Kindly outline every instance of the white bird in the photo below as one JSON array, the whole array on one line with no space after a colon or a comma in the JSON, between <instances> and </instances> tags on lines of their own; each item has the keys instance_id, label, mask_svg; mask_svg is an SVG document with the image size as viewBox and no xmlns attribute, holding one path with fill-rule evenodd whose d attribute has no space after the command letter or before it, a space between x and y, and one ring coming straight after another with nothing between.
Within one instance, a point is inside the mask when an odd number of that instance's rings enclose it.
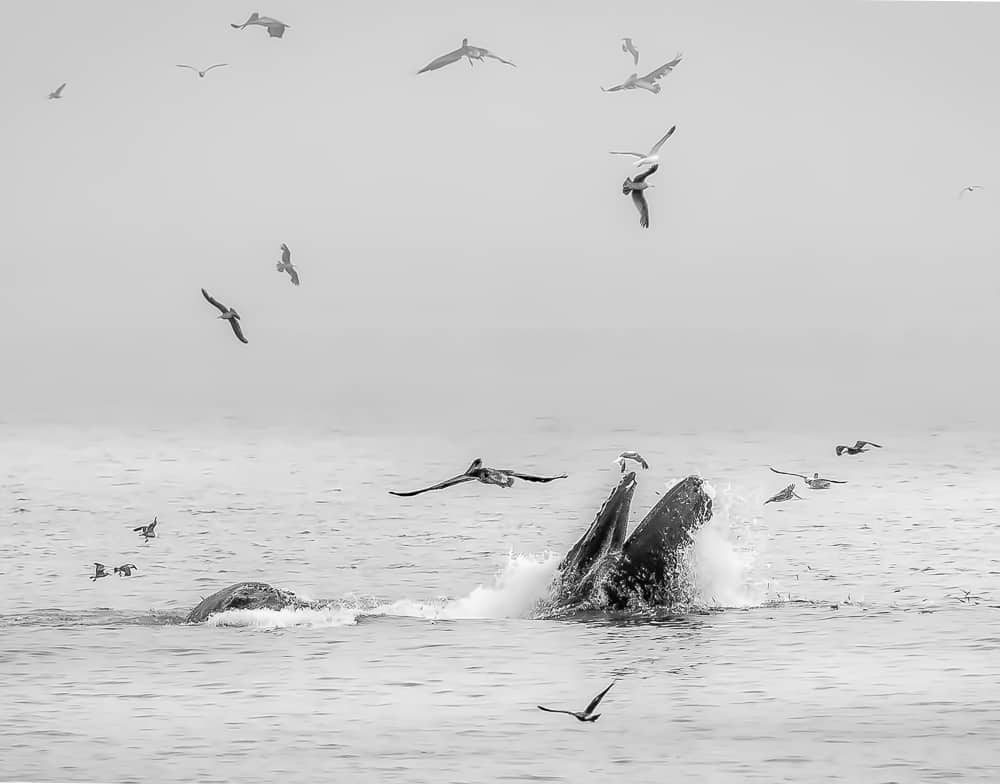
<instances>
[{"instance_id":1,"label":"white bird","mask_svg":"<svg viewBox=\"0 0 1000 784\"><path fill-rule=\"evenodd\" d=\"M661 92L661 86L656 82L672 71L682 59L682 55L678 54L675 59L641 77L633 72L622 84L607 88L600 88L606 92L633 89L645 89L655 94Z\"/></svg>"},{"instance_id":2,"label":"white bird","mask_svg":"<svg viewBox=\"0 0 1000 784\"><path fill-rule=\"evenodd\" d=\"M626 460L631 460L640 464L644 470L650 468L647 462L638 452L632 451L624 451L615 459L620 468L620 472L624 474L626 467Z\"/></svg>"},{"instance_id":3,"label":"white bird","mask_svg":"<svg viewBox=\"0 0 1000 784\"><path fill-rule=\"evenodd\" d=\"M631 38L622 38L622 52L629 53L633 56L634 61L634 65L638 66L639 58L639 52L633 43Z\"/></svg>"},{"instance_id":4,"label":"white bird","mask_svg":"<svg viewBox=\"0 0 1000 784\"><path fill-rule=\"evenodd\" d=\"M980 185L970 185L963 188L959 193L959 198L963 197L966 192L973 192L976 190L984 188Z\"/></svg>"},{"instance_id":5,"label":"white bird","mask_svg":"<svg viewBox=\"0 0 1000 784\"><path fill-rule=\"evenodd\" d=\"M281 259L276 265L277 271L282 272L287 272L289 275L293 284L298 286L300 282L298 274L291 262L290 250L286 244L282 243L281 247L282 253Z\"/></svg>"},{"instance_id":6,"label":"white bird","mask_svg":"<svg viewBox=\"0 0 1000 784\"><path fill-rule=\"evenodd\" d=\"M57 89L49 93L48 99L59 99L63 96L61 94L67 83L62 83Z\"/></svg>"},{"instance_id":7,"label":"white bird","mask_svg":"<svg viewBox=\"0 0 1000 784\"><path fill-rule=\"evenodd\" d=\"M468 45L468 38L464 38L460 47L433 60L417 72L418 74L438 69L456 62L466 57L471 68L474 59L483 62L485 58L495 59L503 63L516 67L515 64L496 55L484 48Z\"/></svg>"},{"instance_id":8,"label":"white bird","mask_svg":"<svg viewBox=\"0 0 1000 784\"><path fill-rule=\"evenodd\" d=\"M249 343L243 334L240 323L240 316L235 310L224 305L215 299L202 287L201 291L206 300L218 309L222 313L218 317L228 321L235 335L244 344Z\"/></svg>"},{"instance_id":9,"label":"white bird","mask_svg":"<svg viewBox=\"0 0 1000 784\"><path fill-rule=\"evenodd\" d=\"M638 167L646 165L658 164L660 159L659 151L662 146L672 135L676 129L676 124L668 130L664 136L657 141L648 153L643 153L620 151L611 151L610 154L625 155L633 156L640 159L634 165Z\"/></svg>"},{"instance_id":10,"label":"white bird","mask_svg":"<svg viewBox=\"0 0 1000 784\"><path fill-rule=\"evenodd\" d=\"M769 467L773 472L778 474L794 476L801 478L810 488L818 490L830 489L831 483L846 483L846 480L834 480L820 477L816 471L811 478L804 475L793 472L785 472Z\"/></svg>"},{"instance_id":11,"label":"white bird","mask_svg":"<svg viewBox=\"0 0 1000 784\"><path fill-rule=\"evenodd\" d=\"M203 70L200 70L192 66L184 64L177 64L176 67L189 69L195 71L200 78L204 78L207 72L215 68L228 66L228 63L221 63L212 65Z\"/></svg>"},{"instance_id":12,"label":"white bird","mask_svg":"<svg viewBox=\"0 0 1000 784\"><path fill-rule=\"evenodd\" d=\"M645 182L647 178L658 170L658 164L654 164L651 168L643 173L638 175L634 178L629 177L624 181L622 190L624 195L631 195L633 201L640 215L640 226L647 229L649 225L649 211L648 204L644 195L644 190L653 186Z\"/></svg>"},{"instance_id":13,"label":"white bird","mask_svg":"<svg viewBox=\"0 0 1000 784\"><path fill-rule=\"evenodd\" d=\"M249 25L258 25L266 28L270 37L282 38L285 30L291 26L272 18L264 16L260 16L258 12L253 12L245 23L241 25L231 24L234 29L243 29Z\"/></svg>"}]
</instances>

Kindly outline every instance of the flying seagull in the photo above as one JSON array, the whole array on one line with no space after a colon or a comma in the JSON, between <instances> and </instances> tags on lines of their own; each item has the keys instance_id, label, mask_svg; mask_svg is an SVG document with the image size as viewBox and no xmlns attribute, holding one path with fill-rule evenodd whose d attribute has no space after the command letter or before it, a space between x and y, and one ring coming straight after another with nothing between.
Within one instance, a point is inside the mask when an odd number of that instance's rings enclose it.
<instances>
[{"instance_id":1,"label":"flying seagull","mask_svg":"<svg viewBox=\"0 0 1000 784\"><path fill-rule=\"evenodd\" d=\"M249 343L243 334L240 323L240 316L235 310L227 307L215 299L202 287L201 291L206 300L218 309L222 313L218 318L226 319L230 324L236 337L244 344Z\"/></svg>"},{"instance_id":2,"label":"flying seagull","mask_svg":"<svg viewBox=\"0 0 1000 784\"><path fill-rule=\"evenodd\" d=\"M567 477L567 474L545 477L521 473L511 470L501 470L484 467L481 458L476 458L465 472L442 482L419 490L407 492L389 491L393 495L404 497L415 496L429 491L443 489L470 481L477 481L487 484L493 484L502 487L511 487L516 479L527 481L544 483Z\"/></svg>"},{"instance_id":3,"label":"flying seagull","mask_svg":"<svg viewBox=\"0 0 1000 784\"><path fill-rule=\"evenodd\" d=\"M141 525L133 529L134 532L138 532L146 541L151 538L156 538L155 529L157 525L157 519L154 515L154 522L144 526Z\"/></svg>"},{"instance_id":4,"label":"flying seagull","mask_svg":"<svg viewBox=\"0 0 1000 784\"><path fill-rule=\"evenodd\" d=\"M595 714L594 711L607 693L614 684L614 681L590 702L583 712L548 708L540 705L537 706L540 710L555 713L561 713L573 716L582 722L594 722L599 718L601 714Z\"/></svg>"},{"instance_id":5,"label":"flying seagull","mask_svg":"<svg viewBox=\"0 0 1000 784\"><path fill-rule=\"evenodd\" d=\"M130 577L133 570L137 570L137 565L129 563L128 564L124 564L113 569L114 573L118 574L123 577Z\"/></svg>"},{"instance_id":6,"label":"flying seagull","mask_svg":"<svg viewBox=\"0 0 1000 784\"><path fill-rule=\"evenodd\" d=\"M639 463L644 470L650 468L647 462L638 452L632 451L624 451L618 455L616 461L620 468L621 473L624 473L626 468L626 460L631 460Z\"/></svg>"},{"instance_id":7,"label":"flying seagull","mask_svg":"<svg viewBox=\"0 0 1000 784\"><path fill-rule=\"evenodd\" d=\"M100 578L110 576L106 571L104 565L98 562L94 562L95 568L95 574L88 578L94 581Z\"/></svg>"},{"instance_id":8,"label":"flying seagull","mask_svg":"<svg viewBox=\"0 0 1000 784\"><path fill-rule=\"evenodd\" d=\"M983 189L984 186L978 185L970 185L963 188L959 193L959 198L963 197L966 192L973 192L976 190Z\"/></svg>"},{"instance_id":9,"label":"flying seagull","mask_svg":"<svg viewBox=\"0 0 1000 784\"><path fill-rule=\"evenodd\" d=\"M282 243L281 247L282 253L281 260L275 265L278 272L287 272L289 275L293 284L298 286L300 282L297 271L291 263L290 250L286 244Z\"/></svg>"},{"instance_id":10,"label":"flying seagull","mask_svg":"<svg viewBox=\"0 0 1000 784\"><path fill-rule=\"evenodd\" d=\"M62 83L57 89L49 93L48 99L59 99L63 96L61 94L67 83Z\"/></svg>"},{"instance_id":11,"label":"flying seagull","mask_svg":"<svg viewBox=\"0 0 1000 784\"><path fill-rule=\"evenodd\" d=\"M788 501L792 499L803 500L802 498L795 493L795 484L792 483L763 503Z\"/></svg>"},{"instance_id":12,"label":"flying seagull","mask_svg":"<svg viewBox=\"0 0 1000 784\"><path fill-rule=\"evenodd\" d=\"M258 12L253 12L245 23L241 25L231 24L231 28L243 30L246 26L255 25L265 27L270 37L282 38L285 30L291 26L272 18L264 16L260 16Z\"/></svg>"},{"instance_id":13,"label":"flying seagull","mask_svg":"<svg viewBox=\"0 0 1000 784\"><path fill-rule=\"evenodd\" d=\"M672 135L676 129L676 125L673 125L646 154L641 153L620 151L611 151L610 154L635 156L639 159L635 164L636 167L653 164L658 164L660 159L659 152L661 147Z\"/></svg>"},{"instance_id":14,"label":"flying seagull","mask_svg":"<svg viewBox=\"0 0 1000 784\"><path fill-rule=\"evenodd\" d=\"M849 446L839 445L835 447L836 453L839 456L845 453L849 455L855 455L863 452L870 451L865 447L872 446L870 447L882 448L881 445L875 443L862 440L858 440L853 446Z\"/></svg>"},{"instance_id":15,"label":"flying seagull","mask_svg":"<svg viewBox=\"0 0 1000 784\"><path fill-rule=\"evenodd\" d=\"M629 53L633 56L634 61L634 65L638 66L639 58L639 52L633 43L631 38L622 38L622 52Z\"/></svg>"},{"instance_id":16,"label":"flying seagull","mask_svg":"<svg viewBox=\"0 0 1000 784\"><path fill-rule=\"evenodd\" d=\"M654 164L650 169L634 178L629 177L624 181L622 190L623 194L627 195L631 192L632 199L640 215L640 226L647 229L649 225L649 208L644 194L644 190L652 186L644 181L651 175L656 172L658 168L658 164Z\"/></svg>"},{"instance_id":17,"label":"flying seagull","mask_svg":"<svg viewBox=\"0 0 1000 784\"><path fill-rule=\"evenodd\" d=\"M189 69L195 71L200 78L204 78L207 72L215 68L228 66L228 63L221 63L212 65L203 70L200 70L192 66L183 64L177 64L176 67Z\"/></svg>"},{"instance_id":18,"label":"flying seagull","mask_svg":"<svg viewBox=\"0 0 1000 784\"><path fill-rule=\"evenodd\" d=\"M675 59L665 64L645 75L640 78L636 73L632 73L623 83L609 88L600 88L606 92L633 89L645 89L655 94L661 92L661 86L656 82L672 71L682 59L682 55L678 54Z\"/></svg>"},{"instance_id":19,"label":"flying seagull","mask_svg":"<svg viewBox=\"0 0 1000 784\"><path fill-rule=\"evenodd\" d=\"M464 38L460 47L433 60L417 72L418 74L439 69L456 62L466 57L471 68L473 60L484 61L487 57L515 67L515 64L502 58L483 48L469 45L468 39Z\"/></svg>"},{"instance_id":20,"label":"flying seagull","mask_svg":"<svg viewBox=\"0 0 1000 784\"><path fill-rule=\"evenodd\" d=\"M813 477L810 478L804 475L792 472L785 472L769 467L773 472L778 474L794 476L801 478L809 486L813 489L828 489L832 483L846 483L846 480L834 480L819 477L818 472L814 472Z\"/></svg>"}]
</instances>

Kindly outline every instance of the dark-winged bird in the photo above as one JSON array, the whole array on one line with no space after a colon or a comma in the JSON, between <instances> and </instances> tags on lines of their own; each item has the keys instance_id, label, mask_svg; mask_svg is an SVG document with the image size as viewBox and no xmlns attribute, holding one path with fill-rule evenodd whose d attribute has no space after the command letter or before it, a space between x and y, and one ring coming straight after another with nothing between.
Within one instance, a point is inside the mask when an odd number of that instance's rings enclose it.
<instances>
[{"instance_id":1,"label":"dark-winged bird","mask_svg":"<svg viewBox=\"0 0 1000 784\"><path fill-rule=\"evenodd\" d=\"M147 541L151 538L156 538L155 529L157 525L157 519L154 515L154 522L144 526L143 525L133 528L133 532L137 532Z\"/></svg>"},{"instance_id":2,"label":"dark-winged bird","mask_svg":"<svg viewBox=\"0 0 1000 784\"><path fill-rule=\"evenodd\" d=\"M245 23L241 25L231 23L231 27L235 29L243 29L247 26L255 25L265 27L270 37L282 38L286 28L291 26L274 19L264 16L260 16L258 12L253 12Z\"/></svg>"},{"instance_id":3,"label":"dark-winged bird","mask_svg":"<svg viewBox=\"0 0 1000 784\"><path fill-rule=\"evenodd\" d=\"M460 47L433 60L417 72L418 74L439 69L446 66L459 61L464 57L468 59L471 68L474 60L483 61L488 58L497 60L503 63L516 67L515 64L496 55L484 48L468 45L468 39L464 38Z\"/></svg>"},{"instance_id":4,"label":"dark-winged bird","mask_svg":"<svg viewBox=\"0 0 1000 784\"><path fill-rule=\"evenodd\" d=\"M582 722L593 722L597 720L601 714L595 714L594 712L606 694L614 684L614 681L590 702L583 712L557 709L553 709L539 705L537 707L543 711L555 713L561 713L573 716Z\"/></svg>"},{"instance_id":5,"label":"dark-winged bird","mask_svg":"<svg viewBox=\"0 0 1000 784\"><path fill-rule=\"evenodd\" d=\"M57 89L49 93L48 99L61 99L62 95L61 94L67 83L62 83Z\"/></svg>"},{"instance_id":6,"label":"dark-winged bird","mask_svg":"<svg viewBox=\"0 0 1000 784\"><path fill-rule=\"evenodd\" d=\"M102 564L94 561L95 569L95 574L88 578L94 581L100 578L110 576L105 570L105 566Z\"/></svg>"},{"instance_id":7,"label":"dark-winged bird","mask_svg":"<svg viewBox=\"0 0 1000 784\"><path fill-rule=\"evenodd\" d=\"M792 483L764 502L765 504L773 502L784 502L792 499L803 500L802 498L795 493L795 484Z\"/></svg>"},{"instance_id":8,"label":"dark-winged bird","mask_svg":"<svg viewBox=\"0 0 1000 784\"><path fill-rule=\"evenodd\" d=\"M500 470L484 467L481 459L477 458L472 463L467 471L435 485L418 490L408 492L388 491L395 496L408 497L434 490L439 490L470 481L477 481L487 484L493 484L502 487L511 487L516 479L533 482L548 482L567 477L567 473L548 477L526 474L510 470Z\"/></svg>"},{"instance_id":9,"label":"dark-winged bird","mask_svg":"<svg viewBox=\"0 0 1000 784\"><path fill-rule=\"evenodd\" d=\"M232 328L235 335L244 344L249 343L243 334L241 327L239 314L234 310L224 305L215 299L202 287L201 291L206 300L219 310L222 314L217 317L227 320Z\"/></svg>"},{"instance_id":10,"label":"dark-winged bird","mask_svg":"<svg viewBox=\"0 0 1000 784\"><path fill-rule=\"evenodd\" d=\"M872 446L870 447L882 448L881 445L875 443L862 440L857 440L854 446L839 445L835 447L836 455L840 456L845 453L849 455L855 455L863 452L870 451L865 447Z\"/></svg>"},{"instance_id":11,"label":"dark-winged bird","mask_svg":"<svg viewBox=\"0 0 1000 784\"><path fill-rule=\"evenodd\" d=\"M814 472L812 479L804 475L792 472L785 472L769 467L773 472L778 474L795 476L804 480L807 485L814 489L828 489L832 483L846 483L846 480L834 480L819 477L818 472Z\"/></svg>"},{"instance_id":12,"label":"dark-winged bird","mask_svg":"<svg viewBox=\"0 0 1000 784\"><path fill-rule=\"evenodd\" d=\"M290 277L293 284L298 286L300 282L298 274L291 262L290 250L287 245L283 243L281 247L282 252L281 259L276 266L277 271L282 272L287 272Z\"/></svg>"},{"instance_id":13,"label":"dark-winged bird","mask_svg":"<svg viewBox=\"0 0 1000 784\"><path fill-rule=\"evenodd\" d=\"M133 570L137 570L137 565L129 563L128 564L124 564L113 569L114 573L118 574L122 577L130 577Z\"/></svg>"},{"instance_id":14,"label":"dark-winged bird","mask_svg":"<svg viewBox=\"0 0 1000 784\"><path fill-rule=\"evenodd\" d=\"M640 174L633 178L629 177L625 180L622 190L623 194L628 195L631 193L632 199L640 215L640 226L647 229L649 225L649 208L644 194L644 190L652 186L646 183L646 179L658 170L658 163L644 173Z\"/></svg>"}]
</instances>

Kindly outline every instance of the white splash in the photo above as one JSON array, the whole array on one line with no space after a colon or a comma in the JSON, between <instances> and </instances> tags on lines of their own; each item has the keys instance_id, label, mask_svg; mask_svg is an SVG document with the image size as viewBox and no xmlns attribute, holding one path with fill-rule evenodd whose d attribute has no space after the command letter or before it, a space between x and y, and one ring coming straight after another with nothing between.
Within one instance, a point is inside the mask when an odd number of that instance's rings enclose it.
<instances>
[{"instance_id":1,"label":"white splash","mask_svg":"<svg viewBox=\"0 0 1000 784\"><path fill-rule=\"evenodd\" d=\"M274 629L298 626L315 627L336 627L356 624L359 613L359 609L343 606L329 605L324 607L303 609L286 608L281 610L259 609L239 609L229 610L210 616L205 622L205 626L263 629Z\"/></svg>"}]
</instances>

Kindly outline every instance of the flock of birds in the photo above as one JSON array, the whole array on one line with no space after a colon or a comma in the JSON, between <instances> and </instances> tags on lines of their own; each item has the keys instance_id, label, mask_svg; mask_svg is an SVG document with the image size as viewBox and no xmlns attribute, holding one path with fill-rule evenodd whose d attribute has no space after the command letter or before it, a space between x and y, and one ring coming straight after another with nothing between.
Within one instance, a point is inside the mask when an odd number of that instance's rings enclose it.
<instances>
[{"instance_id":1,"label":"flock of birds","mask_svg":"<svg viewBox=\"0 0 1000 784\"><path fill-rule=\"evenodd\" d=\"M151 524L137 526L131 530L138 532L145 542L152 538L156 538L156 534L155 529L158 523L157 517L156 516ZM113 568L113 573L117 574L121 577L130 577L133 571L137 571L138 567L132 563L126 563ZM92 581L111 575L106 571L106 566L99 562L94 562L95 572L89 579Z\"/></svg>"},{"instance_id":2,"label":"flock of birds","mask_svg":"<svg viewBox=\"0 0 1000 784\"><path fill-rule=\"evenodd\" d=\"M846 484L846 480L837 480L820 477L817 471L810 477L800 473L781 471L772 467L769 469L777 474L799 477L813 490L825 490L830 488L832 484ZM849 455L857 455L867 451L869 447L882 448L879 444L859 439L853 446L839 445L835 447L836 456ZM774 495L766 500L764 504L775 502L782 502L792 500L805 500L795 492L796 483L791 483Z\"/></svg>"}]
</instances>

